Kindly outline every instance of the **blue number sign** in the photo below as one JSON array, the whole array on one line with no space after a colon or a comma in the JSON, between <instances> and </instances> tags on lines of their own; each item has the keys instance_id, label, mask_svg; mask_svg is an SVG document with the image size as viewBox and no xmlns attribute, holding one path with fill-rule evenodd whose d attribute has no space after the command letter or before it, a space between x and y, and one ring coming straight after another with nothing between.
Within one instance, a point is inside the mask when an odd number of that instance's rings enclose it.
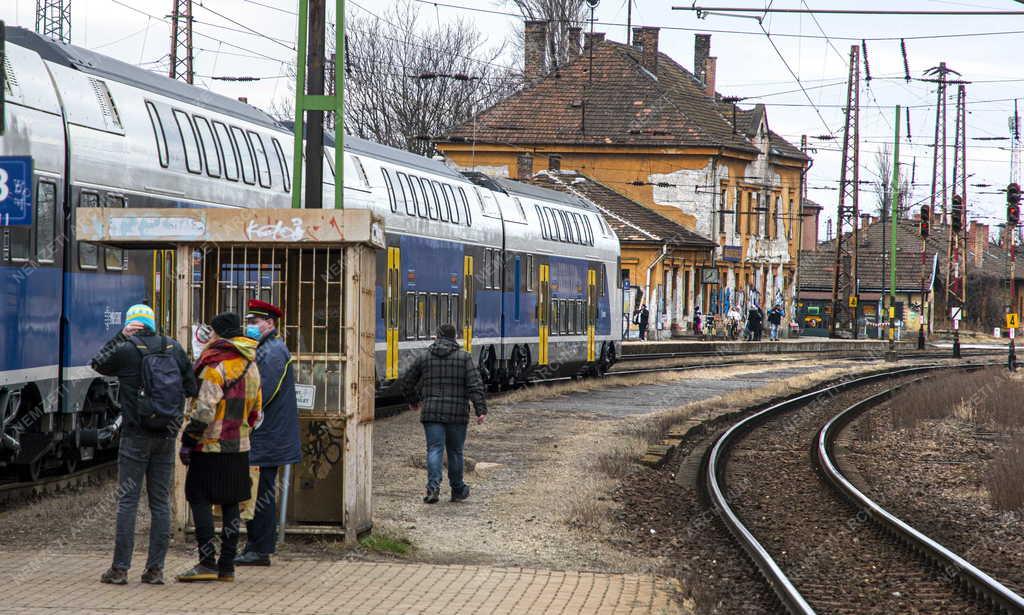
<instances>
[{"instance_id":1,"label":"blue number sign","mask_svg":"<svg viewBox=\"0 0 1024 615\"><path fill-rule=\"evenodd\" d=\"M33 162L31 156L0 156L0 226L26 226L32 224L32 182Z\"/></svg>"}]
</instances>

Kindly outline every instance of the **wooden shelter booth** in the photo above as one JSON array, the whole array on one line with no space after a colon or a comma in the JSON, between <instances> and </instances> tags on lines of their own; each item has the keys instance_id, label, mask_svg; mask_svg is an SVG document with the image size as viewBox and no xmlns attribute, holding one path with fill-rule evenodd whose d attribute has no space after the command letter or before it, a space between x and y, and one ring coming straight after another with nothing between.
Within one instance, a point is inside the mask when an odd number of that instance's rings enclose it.
<instances>
[{"instance_id":1,"label":"wooden shelter booth","mask_svg":"<svg viewBox=\"0 0 1024 615\"><path fill-rule=\"evenodd\" d=\"M114 209L81 209L77 221L78 239L121 248L152 251L151 299L163 334L172 335L196 358L201 349L195 331L219 312L231 311L243 315L251 297L269 301L281 307L285 315L278 327L294 359L303 461L289 475L286 531L294 533L337 533L352 541L372 527L372 428L374 416L374 295L376 249L384 247L383 222L366 210ZM180 535L190 527L189 511L183 492L185 468L179 465L175 472L174 511L175 528Z\"/></svg>"}]
</instances>

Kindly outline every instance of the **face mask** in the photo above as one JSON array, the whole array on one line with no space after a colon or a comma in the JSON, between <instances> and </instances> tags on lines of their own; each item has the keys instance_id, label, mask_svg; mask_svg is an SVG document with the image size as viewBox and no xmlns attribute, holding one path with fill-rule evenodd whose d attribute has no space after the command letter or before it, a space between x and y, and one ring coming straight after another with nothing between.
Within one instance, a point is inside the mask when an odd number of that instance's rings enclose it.
<instances>
[{"instance_id":1,"label":"face mask","mask_svg":"<svg viewBox=\"0 0 1024 615\"><path fill-rule=\"evenodd\" d=\"M255 340L260 340L262 336L259 326L254 324L247 324L245 330L245 336Z\"/></svg>"}]
</instances>

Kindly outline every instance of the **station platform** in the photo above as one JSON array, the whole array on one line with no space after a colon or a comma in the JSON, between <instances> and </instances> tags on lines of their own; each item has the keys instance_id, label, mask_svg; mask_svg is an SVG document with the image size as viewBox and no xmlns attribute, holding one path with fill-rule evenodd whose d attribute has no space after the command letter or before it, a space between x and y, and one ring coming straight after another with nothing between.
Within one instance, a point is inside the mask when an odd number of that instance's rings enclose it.
<instances>
[{"instance_id":1,"label":"station platform","mask_svg":"<svg viewBox=\"0 0 1024 615\"><path fill-rule=\"evenodd\" d=\"M168 581L164 587L140 584L141 567L131 570L127 586L104 585L97 579L109 564L109 554L95 555L57 553L44 551L0 552L0 585L5 589L0 614L50 614L65 613L102 614L199 613L206 615L235 614L316 614L381 615L478 613L483 614L670 614L683 613L668 591L667 583L649 576L478 566L454 566L345 560L279 559L270 568L238 568L235 583L184 584L173 581L173 573L187 569L194 561L172 551L167 560ZM139 564L144 563L144 554L136 554Z\"/></svg>"},{"instance_id":2,"label":"station platform","mask_svg":"<svg viewBox=\"0 0 1024 615\"><path fill-rule=\"evenodd\" d=\"M888 342L875 339L836 339L812 337L792 338L775 342L764 340L756 342L748 341L702 340L695 338L682 338L652 341L626 340L621 343L621 356L643 355L645 358L660 354L716 354L720 355L747 354L824 353L884 353L888 347ZM912 340L901 340L896 343L898 352L916 349L916 338Z\"/></svg>"}]
</instances>

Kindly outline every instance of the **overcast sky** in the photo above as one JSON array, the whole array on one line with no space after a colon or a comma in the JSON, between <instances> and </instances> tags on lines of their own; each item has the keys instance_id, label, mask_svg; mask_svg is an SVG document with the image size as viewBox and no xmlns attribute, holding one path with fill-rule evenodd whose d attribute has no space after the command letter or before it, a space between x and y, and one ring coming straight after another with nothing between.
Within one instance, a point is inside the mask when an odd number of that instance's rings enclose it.
<instances>
[{"instance_id":1,"label":"overcast sky","mask_svg":"<svg viewBox=\"0 0 1024 615\"><path fill-rule=\"evenodd\" d=\"M718 56L718 90L725 95L750 97L747 103L766 102L770 127L797 145L801 134L841 136L849 46L866 37L872 80L861 96L861 179L874 180L874 151L893 138L893 106L910 106L911 139L907 140L906 121L901 122L901 161L909 166L916 160L914 200L926 199L930 192L935 106L934 84L904 81L899 38L905 37L911 76L917 78L942 60L973 83L967 86L968 171L970 184L990 184L994 187L968 187L970 215L994 224L1004 220L1004 198L999 194L987 194L1009 182L1009 142L976 139L1008 136L1007 120L1024 79L1019 59L1024 37L1024 16L820 16L772 14L762 24L772 36L771 42L754 19L714 15L701 20L692 12L671 10L672 1L634 0L633 24L662 26L661 49L687 68L692 69L694 31L712 32L712 55ZM252 104L265 108L295 87L283 76L285 63L293 61L297 3L292 0L194 0L197 83L231 97L247 96ZM170 0L73 0L72 42L154 70L167 71ZM897 3L868 0L774 0L772 8L823 8L959 10L1024 10L1024 5L1010 0L903 0ZM463 9L423 3L420 18L428 25L460 18L472 21L494 41L515 35L518 20L511 16L466 10L472 8L512 12L501 0L440 0ZM809 181L810 197L826 207L822 217L834 217L836 199L839 174L839 141L810 140L817 150ZM627 0L603 0L596 12L597 30L607 32L610 39L625 41L625 22ZM2 0L0 17L9 23L33 28L35 0ZM384 13L394 0L347 0L346 11ZM764 8L767 0L705 0L704 5ZM876 211L876 201L869 185L861 193L861 211ZM952 99L949 106L949 172L951 176L955 109ZM261 76L261 82L243 84L212 80L222 76ZM779 54L798 76L812 102L807 101ZM914 38L985 32L983 37Z\"/></svg>"}]
</instances>

